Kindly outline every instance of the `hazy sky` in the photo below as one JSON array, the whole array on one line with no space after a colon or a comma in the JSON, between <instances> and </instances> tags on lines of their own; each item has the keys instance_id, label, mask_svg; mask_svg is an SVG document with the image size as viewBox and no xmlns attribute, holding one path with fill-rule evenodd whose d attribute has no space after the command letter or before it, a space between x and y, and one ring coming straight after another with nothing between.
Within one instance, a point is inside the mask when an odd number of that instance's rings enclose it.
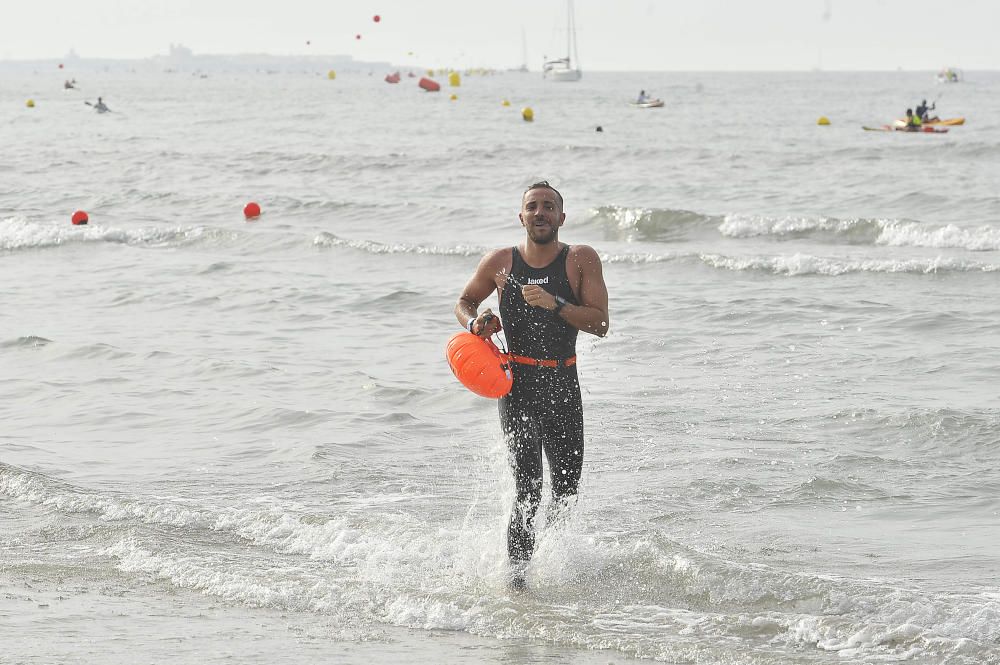
<instances>
[{"instance_id":1,"label":"hazy sky","mask_svg":"<svg viewBox=\"0 0 1000 665\"><path fill-rule=\"evenodd\" d=\"M360 60L388 60L401 65L512 67L522 64L525 43L529 68L538 70L543 54L553 56L565 51L565 0L110 0L0 0L0 59L60 58L72 48L82 57L142 58L167 51L170 43L181 43L198 53L349 54ZM669 70L880 69L937 70L947 65L968 69L1000 69L1000 0L604 0L575 0L580 61L584 70Z\"/></svg>"}]
</instances>

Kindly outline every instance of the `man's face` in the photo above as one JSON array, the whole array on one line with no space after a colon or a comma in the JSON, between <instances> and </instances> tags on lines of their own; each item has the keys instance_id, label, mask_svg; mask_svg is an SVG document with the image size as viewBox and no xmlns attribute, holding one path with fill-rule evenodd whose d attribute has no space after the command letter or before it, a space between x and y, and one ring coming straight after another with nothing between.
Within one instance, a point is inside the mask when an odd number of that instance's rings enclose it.
<instances>
[{"instance_id":1,"label":"man's face","mask_svg":"<svg viewBox=\"0 0 1000 665\"><path fill-rule=\"evenodd\" d=\"M557 239L558 229L563 224L565 217L557 195L553 190L545 188L530 189L523 197L522 208L519 217L531 240L538 244L547 244Z\"/></svg>"}]
</instances>

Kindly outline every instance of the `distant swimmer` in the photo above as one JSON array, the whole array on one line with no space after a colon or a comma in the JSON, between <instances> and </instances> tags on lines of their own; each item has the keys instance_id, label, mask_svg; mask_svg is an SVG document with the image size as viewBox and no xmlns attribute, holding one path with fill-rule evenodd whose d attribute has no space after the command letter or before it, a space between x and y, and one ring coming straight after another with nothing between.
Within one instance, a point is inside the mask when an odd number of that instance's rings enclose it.
<instances>
[{"instance_id":1,"label":"distant swimmer","mask_svg":"<svg viewBox=\"0 0 1000 665\"><path fill-rule=\"evenodd\" d=\"M600 257L594 249L585 245L569 245L559 242L558 233L566 218L561 194L545 181L533 184L523 193L519 219L527 235L521 245L494 250L486 254L462 292L454 309L457 320L473 333L488 338L501 329L500 322L489 308L479 312L480 304L495 291L498 296L500 314L512 362L513 388L499 402L499 413L517 493L508 524L507 549L510 562L510 587L517 590L526 589L525 573L535 547L534 521L542 498L543 453L548 462L552 496L550 524L562 518L576 496L582 471L584 448L583 410L576 363L576 341L579 330L604 338L609 329L608 298Z\"/></svg>"},{"instance_id":2,"label":"distant swimmer","mask_svg":"<svg viewBox=\"0 0 1000 665\"><path fill-rule=\"evenodd\" d=\"M932 102L931 106L927 106L927 100L925 99L915 108L915 115L925 122L933 121L938 119L937 117L931 118L928 115L928 111L936 109L936 102Z\"/></svg>"}]
</instances>

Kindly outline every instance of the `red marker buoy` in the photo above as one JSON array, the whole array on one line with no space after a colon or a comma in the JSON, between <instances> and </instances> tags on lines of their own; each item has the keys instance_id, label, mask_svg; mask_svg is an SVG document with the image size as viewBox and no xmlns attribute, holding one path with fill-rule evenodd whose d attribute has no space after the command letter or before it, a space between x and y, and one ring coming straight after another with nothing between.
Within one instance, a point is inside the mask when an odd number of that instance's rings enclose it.
<instances>
[{"instance_id":1,"label":"red marker buoy","mask_svg":"<svg viewBox=\"0 0 1000 665\"><path fill-rule=\"evenodd\" d=\"M373 21L377 23L380 22L381 19L380 15L374 15L373 20Z\"/></svg>"},{"instance_id":2,"label":"red marker buoy","mask_svg":"<svg viewBox=\"0 0 1000 665\"><path fill-rule=\"evenodd\" d=\"M245 207L243 211L246 219L251 219L259 217L261 213L261 209L259 205L255 202L248 202Z\"/></svg>"},{"instance_id":3,"label":"red marker buoy","mask_svg":"<svg viewBox=\"0 0 1000 665\"><path fill-rule=\"evenodd\" d=\"M360 40L361 38L361 34L356 34L356 40Z\"/></svg>"},{"instance_id":4,"label":"red marker buoy","mask_svg":"<svg viewBox=\"0 0 1000 665\"><path fill-rule=\"evenodd\" d=\"M88 224L89 220L88 214L84 211L80 210L76 210L73 214L71 218L72 225L84 225Z\"/></svg>"}]
</instances>

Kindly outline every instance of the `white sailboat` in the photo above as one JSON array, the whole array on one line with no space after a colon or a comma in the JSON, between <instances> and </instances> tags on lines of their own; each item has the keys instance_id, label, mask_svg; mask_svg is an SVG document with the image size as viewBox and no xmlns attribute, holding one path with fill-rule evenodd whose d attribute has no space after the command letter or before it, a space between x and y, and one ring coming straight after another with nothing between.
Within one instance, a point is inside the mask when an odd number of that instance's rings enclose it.
<instances>
[{"instance_id":1,"label":"white sailboat","mask_svg":"<svg viewBox=\"0 0 1000 665\"><path fill-rule=\"evenodd\" d=\"M572 0L567 0L567 52L566 57L545 62L543 66L543 77L554 81L567 82L579 81L582 76L582 71L579 66L575 29L575 18Z\"/></svg>"}]
</instances>

